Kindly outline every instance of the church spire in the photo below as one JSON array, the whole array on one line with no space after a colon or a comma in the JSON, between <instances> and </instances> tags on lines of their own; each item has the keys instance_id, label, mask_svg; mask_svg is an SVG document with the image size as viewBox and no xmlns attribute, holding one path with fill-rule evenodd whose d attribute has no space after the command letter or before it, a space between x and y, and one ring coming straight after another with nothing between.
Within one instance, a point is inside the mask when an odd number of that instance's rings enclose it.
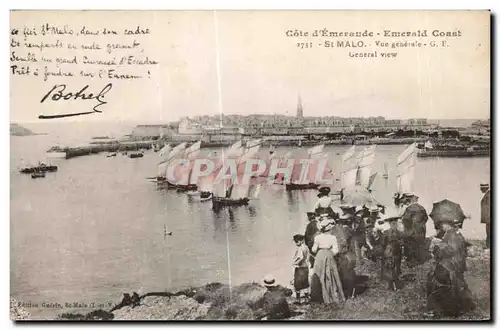
<instances>
[{"instance_id":1,"label":"church spire","mask_svg":"<svg viewBox=\"0 0 500 330\"><path fill-rule=\"evenodd\" d=\"M303 117L303 110L301 100L300 94L298 95L297 112L296 117L302 119Z\"/></svg>"}]
</instances>

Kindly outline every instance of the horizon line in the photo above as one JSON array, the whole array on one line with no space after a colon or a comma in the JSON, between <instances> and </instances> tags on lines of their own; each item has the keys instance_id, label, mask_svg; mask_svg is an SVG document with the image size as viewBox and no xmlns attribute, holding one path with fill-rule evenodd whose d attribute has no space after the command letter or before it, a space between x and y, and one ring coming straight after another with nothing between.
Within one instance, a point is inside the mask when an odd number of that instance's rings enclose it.
<instances>
[{"instance_id":1,"label":"horizon line","mask_svg":"<svg viewBox=\"0 0 500 330\"><path fill-rule=\"evenodd\" d=\"M154 122L161 123L168 123L179 122L181 118L174 120L167 120L145 119L129 119L121 121L114 119L92 120L74 120L62 121L64 120L52 121L55 123L106 123L112 122L115 123L150 123ZM413 119L438 120L487 120L491 119L491 116L487 117L467 117L445 118L437 118L415 117L388 117L380 116L387 120L398 120ZM334 116L307 116L304 118L320 118L335 117L348 119L353 118L363 118L380 117L378 116L354 116L350 117ZM22 124L48 123L52 122L46 120L20 121L13 121L9 119L9 124L15 124L17 123ZM271 116L276 115L288 117L293 118L297 118L294 116L289 116L278 114L252 114L248 115L234 114L228 114L228 115L251 116L249 115ZM193 116L185 116L188 118L192 118L198 116L204 116L202 115L195 115ZM210 116L218 116L216 115L207 115Z\"/></svg>"}]
</instances>

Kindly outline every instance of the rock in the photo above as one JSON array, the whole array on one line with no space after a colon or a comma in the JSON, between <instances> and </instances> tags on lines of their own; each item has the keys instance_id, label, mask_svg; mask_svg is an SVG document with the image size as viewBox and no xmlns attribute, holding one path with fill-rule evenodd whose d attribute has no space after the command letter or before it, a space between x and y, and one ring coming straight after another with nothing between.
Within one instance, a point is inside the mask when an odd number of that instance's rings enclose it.
<instances>
[{"instance_id":1,"label":"rock","mask_svg":"<svg viewBox=\"0 0 500 330\"><path fill-rule=\"evenodd\" d=\"M15 299L11 298L10 299L10 319L14 321L21 320L28 320L32 317L30 317L30 313L24 308L19 306L19 304Z\"/></svg>"},{"instance_id":2,"label":"rock","mask_svg":"<svg viewBox=\"0 0 500 330\"><path fill-rule=\"evenodd\" d=\"M192 320L205 318L210 307L210 304L206 303L199 303L192 298L184 296L160 297L150 296L143 299L140 306L133 308L128 306L120 309L113 312L114 316L114 320Z\"/></svg>"}]
</instances>

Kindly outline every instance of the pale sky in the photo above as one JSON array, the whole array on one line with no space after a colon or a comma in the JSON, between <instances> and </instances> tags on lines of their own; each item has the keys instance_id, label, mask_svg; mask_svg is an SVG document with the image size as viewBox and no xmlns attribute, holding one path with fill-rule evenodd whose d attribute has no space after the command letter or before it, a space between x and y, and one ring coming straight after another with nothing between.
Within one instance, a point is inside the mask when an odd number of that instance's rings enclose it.
<instances>
[{"instance_id":1,"label":"pale sky","mask_svg":"<svg viewBox=\"0 0 500 330\"><path fill-rule=\"evenodd\" d=\"M149 36L93 37L60 36L51 38L31 37L30 42L54 42L58 39L64 43L130 43L135 40L142 44L134 54L120 49L110 56L103 51L43 50L45 57L62 56L68 58L86 56L102 59L126 55L145 56L158 61L159 65L143 66L140 71L131 72L133 67L119 67L114 69L147 75L148 69L151 77L135 81L124 81L77 77L49 77L48 81L32 76L11 76L11 122L37 121L38 115L88 111L96 104L95 100L75 101L39 101L56 84L67 84L67 91L77 91L88 84L88 92L99 92L109 81L114 85L105 97L106 104L100 107L104 113L56 120L94 121L125 120L164 121L175 120L182 116L213 114L295 114L298 93L302 99L305 116L341 116L345 117L384 116L388 118L488 118L490 113L490 33L488 12L421 12L249 11L214 11L68 12L42 12L11 12L11 28L40 26L45 22L72 27L79 31L84 24L88 30L107 28L121 31L126 28L149 28L152 32ZM417 41L417 37L393 38L341 38L345 40L363 40L368 46L364 48L324 48L316 45L332 38L292 38L285 35L287 29L310 31L324 28L333 31L357 32L367 30L383 34L383 30L402 31L424 30L461 31L461 38L447 38L448 48L388 48L387 52L398 52L397 58L380 58L383 49L374 45L375 40L387 42L406 40ZM349 52L371 52L377 50L379 58L349 58ZM76 72L97 66L61 64L61 68L71 68ZM295 44L301 41L314 43L313 49L299 49ZM10 48L20 57L31 51L24 48ZM419 40L425 43L444 40L430 36ZM43 62L29 64L43 71Z\"/></svg>"}]
</instances>

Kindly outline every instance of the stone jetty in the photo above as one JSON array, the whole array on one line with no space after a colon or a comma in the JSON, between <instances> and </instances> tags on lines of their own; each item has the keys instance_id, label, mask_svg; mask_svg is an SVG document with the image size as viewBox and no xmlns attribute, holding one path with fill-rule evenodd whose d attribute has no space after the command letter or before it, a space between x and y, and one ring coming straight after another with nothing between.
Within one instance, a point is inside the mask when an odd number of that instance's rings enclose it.
<instances>
[{"instance_id":1,"label":"stone jetty","mask_svg":"<svg viewBox=\"0 0 500 330\"><path fill-rule=\"evenodd\" d=\"M155 141L125 142L112 141L105 143L91 144L87 146L66 148L66 159L94 154L97 154L101 152L114 152L133 151L137 151L141 149L151 149L152 145Z\"/></svg>"}]
</instances>

